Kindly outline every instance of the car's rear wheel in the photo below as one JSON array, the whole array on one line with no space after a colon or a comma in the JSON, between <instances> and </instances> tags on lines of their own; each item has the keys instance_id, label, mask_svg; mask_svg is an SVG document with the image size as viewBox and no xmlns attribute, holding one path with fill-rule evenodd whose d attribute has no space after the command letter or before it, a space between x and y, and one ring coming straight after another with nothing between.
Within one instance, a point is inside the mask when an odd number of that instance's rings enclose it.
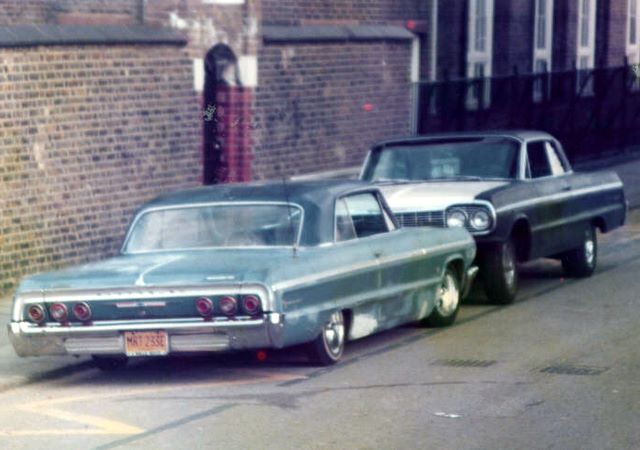
<instances>
[{"instance_id":1,"label":"car's rear wheel","mask_svg":"<svg viewBox=\"0 0 640 450\"><path fill-rule=\"evenodd\" d=\"M591 276L595 270L597 264L598 248L596 228L590 224L584 232L584 237L582 245L580 247L564 253L561 258L563 268L566 275L570 277L582 278Z\"/></svg>"},{"instance_id":2,"label":"car's rear wheel","mask_svg":"<svg viewBox=\"0 0 640 450\"><path fill-rule=\"evenodd\" d=\"M307 344L307 352L312 363L324 366L335 364L342 356L344 350L346 331L344 316L343 311L334 311L331 315L317 338L313 341Z\"/></svg>"},{"instance_id":3,"label":"car's rear wheel","mask_svg":"<svg viewBox=\"0 0 640 450\"><path fill-rule=\"evenodd\" d=\"M505 242L497 245L488 251L483 255L480 272L486 293L490 301L501 304L508 304L513 302L516 298L518 287L518 274L516 264L517 260L516 255L516 248L513 239L510 239Z\"/></svg>"},{"instance_id":4,"label":"car's rear wheel","mask_svg":"<svg viewBox=\"0 0 640 450\"><path fill-rule=\"evenodd\" d=\"M461 296L459 280L454 269L449 266L446 270L441 283L436 294L435 306L431 314L424 321L427 326L442 327L451 325L455 320L459 309Z\"/></svg>"},{"instance_id":5,"label":"car's rear wheel","mask_svg":"<svg viewBox=\"0 0 640 450\"><path fill-rule=\"evenodd\" d=\"M128 357L123 355L92 355L93 360L95 364L100 370L107 371L111 371L118 370L123 368L127 365L128 361Z\"/></svg>"}]
</instances>

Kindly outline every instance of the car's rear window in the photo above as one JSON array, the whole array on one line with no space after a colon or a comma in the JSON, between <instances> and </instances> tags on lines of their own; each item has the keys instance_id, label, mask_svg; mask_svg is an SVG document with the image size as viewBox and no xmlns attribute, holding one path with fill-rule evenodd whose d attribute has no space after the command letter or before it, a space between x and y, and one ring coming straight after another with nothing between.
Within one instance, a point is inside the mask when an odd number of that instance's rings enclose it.
<instances>
[{"instance_id":1,"label":"car's rear window","mask_svg":"<svg viewBox=\"0 0 640 450\"><path fill-rule=\"evenodd\" d=\"M284 204L220 204L156 209L141 213L133 223L124 247L124 253L132 253L171 250L225 247L252 247L291 246L297 243L302 223L302 211L300 207Z\"/></svg>"},{"instance_id":2,"label":"car's rear window","mask_svg":"<svg viewBox=\"0 0 640 450\"><path fill-rule=\"evenodd\" d=\"M414 181L465 178L494 179L504 179L515 178L517 174L518 150L520 145L517 141L506 138L481 138L452 141L438 141L413 145L389 146L373 152L364 171L363 179L370 181L393 180L407 180Z\"/></svg>"}]
</instances>

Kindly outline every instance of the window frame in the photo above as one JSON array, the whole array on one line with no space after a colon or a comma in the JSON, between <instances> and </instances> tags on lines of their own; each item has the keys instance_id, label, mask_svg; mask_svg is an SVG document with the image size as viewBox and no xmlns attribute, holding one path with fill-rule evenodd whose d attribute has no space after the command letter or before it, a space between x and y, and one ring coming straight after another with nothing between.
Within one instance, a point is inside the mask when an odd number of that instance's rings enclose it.
<instances>
[{"instance_id":1,"label":"window frame","mask_svg":"<svg viewBox=\"0 0 640 450\"><path fill-rule=\"evenodd\" d=\"M376 190L367 189L347 193L337 197L334 203L333 216L333 244L338 244L348 242L357 241L361 239L376 238L374 237L387 234L398 230L401 228L386 202L380 191ZM354 224L355 238L344 240L337 240L338 235L337 230L337 211L338 203L345 200L345 205L352 223L353 225L353 219L346 203L346 198L363 194L372 194L381 210L387 231L362 237L358 236Z\"/></svg>"},{"instance_id":2,"label":"window frame","mask_svg":"<svg viewBox=\"0 0 640 450\"><path fill-rule=\"evenodd\" d=\"M545 73L550 73L552 69L553 39L554 12L555 0L535 0L534 7L533 60L532 66L534 74ZM534 102L540 102L544 97L543 85L546 90L548 96L550 87L550 77L544 84L544 78L539 78L534 84L533 98ZM541 4L545 4L544 27L544 33L545 45L542 49L538 47L538 41L540 38L540 20L539 9ZM547 70L544 73L537 70L538 61L546 63Z\"/></svg>"},{"instance_id":3,"label":"window frame","mask_svg":"<svg viewBox=\"0 0 640 450\"><path fill-rule=\"evenodd\" d=\"M595 66L595 49L596 27L597 0L576 0L578 5L577 16L577 24L576 41L577 45L576 52L576 92L585 96L593 95L593 80L591 79L586 83L583 91L581 87L585 76L591 77L591 73L585 73L591 71ZM587 45L583 45L583 33L585 16L583 13L585 9L585 2L589 2L588 14L586 27L587 33ZM581 64L586 59L586 65Z\"/></svg>"},{"instance_id":4,"label":"window frame","mask_svg":"<svg viewBox=\"0 0 640 450\"><path fill-rule=\"evenodd\" d=\"M300 204L292 202L272 201L215 201L213 202L199 202L165 205L145 208L137 212L128 228L124 239L120 249L120 255L127 255L156 253L180 251L190 251L207 250L225 248L249 248L253 249L262 248L296 248L300 247L305 225L305 210ZM211 206L276 206L287 207L289 210L296 209L300 211L300 221L293 244L280 246L221 247L217 246L188 248L182 249L163 249L131 251L127 250L134 229L138 222L147 214L160 211L187 209L196 209Z\"/></svg>"},{"instance_id":5,"label":"window frame","mask_svg":"<svg viewBox=\"0 0 640 450\"><path fill-rule=\"evenodd\" d=\"M530 181L554 178L565 176L573 173L572 168L564 152L560 143L556 139L542 138L536 138L524 142L523 150L524 168L523 180ZM528 145L538 143L540 142L544 143L545 155L550 171L550 175L534 178L531 175ZM553 174L553 170L548 153L550 147L555 153L563 168L564 172L560 174Z\"/></svg>"},{"instance_id":6,"label":"window frame","mask_svg":"<svg viewBox=\"0 0 640 450\"><path fill-rule=\"evenodd\" d=\"M466 70L468 78L473 79L477 78L476 71L476 66L481 65L483 69L482 78L485 80L482 87L483 91L483 107L490 106L491 85L490 83L492 74L493 62L493 32L494 22L495 0L469 0L469 4L467 24L467 53L466 58L467 68ZM472 110L480 108L479 97L475 86L470 86L467 97L467 108ZM481 2L484 4L484 16L485 20L484 27L485 34L479 41L477 38L477 26L480 21L480 17L477 12ZM483 49L477 50L479 42L483 42Z\"/></svg>"}]
</instances>

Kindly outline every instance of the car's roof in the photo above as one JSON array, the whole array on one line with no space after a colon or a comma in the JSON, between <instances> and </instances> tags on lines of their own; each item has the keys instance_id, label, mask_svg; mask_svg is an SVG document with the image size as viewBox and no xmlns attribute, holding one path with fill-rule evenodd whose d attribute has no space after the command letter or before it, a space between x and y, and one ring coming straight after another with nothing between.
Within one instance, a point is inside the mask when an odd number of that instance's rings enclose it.
<instances>
[{"instance_id":1,"label":"car's roof","mask_svg":"<svg viewBox=\"0 0 640 450\"><path fill-rule=\"evenodd\" d=\"M313 181L276 181L222 184L207 186L164 194L145 204L143 208L150 208L170 206L177 206L185 204L227 202L240 201L247 202L280 202L303 203L311 202L321 204L329 198L333 199L355 190L369 186L365 183L357 180L315 180Z\"/></svg>"},{"instance_id":2,"label":"car's roof","mask_svg":"<svg viewBox=\"0 0 640 450\"><path fill-rule=\"evenodd\" d=\"M303 229L300 241L301 245L315 245L333 240L334 216L335 199L347 194L364 190L377 190L377 188L369 183L357 180L315 180L313 181L274 181L250 183L222 184L203 187L170 193L158 197L142 206L138 212L140 213L150 209L177 207L198 204L237 202L281 202L300 205L304 211Z\"/></svg>"},{"instance_id":3,"label":"car's roof","mask_svg":"<svg viewBox=\"0 0 640 450\"><path fill-rule=\"evenodd\" d=\"M413 145L438 140L478 138L485 138L498 137L515 139L522 142L534 139L554 139L548 132L534 130L496 130L472 131L437 133L425 135L415 136L398 137L378 142L372 148L380 148L390 146L403 145Z\"/></svg>"}]
</instances>

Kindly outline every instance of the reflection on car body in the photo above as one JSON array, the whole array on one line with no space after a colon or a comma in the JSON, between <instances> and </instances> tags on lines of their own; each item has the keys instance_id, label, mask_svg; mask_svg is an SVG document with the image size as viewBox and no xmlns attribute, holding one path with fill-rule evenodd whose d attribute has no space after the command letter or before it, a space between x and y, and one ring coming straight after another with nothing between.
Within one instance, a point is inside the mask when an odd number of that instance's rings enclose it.
<instances>
[{"instance_id":1,"label":"reflection on car body","mask_svg":"<svg viewBox=\"0 0 640 450\"><path fill-rule=\"evenodd\" d=\"M497 131L458 133L390 140L375 145L369 153L362 169L360 178L379 185L397 218L403 226L464 227L476 238L481 279L489 297L496 302L507 303L515 300L518 284L516 263L542 257L560 258L567 275L580 277L592 275L597 263L597 230L607 232L624 224L627 207L622 183L614 171L574 173L559 142L547 133L534 131Z\"/></svg>"},{"instance_id":2,"label":"reflection on car body","mask_svg":"<svg viewBox=\"0 0 640 450\"><path fill-rule=\"evenodd\" d=\"M471 264L475 256L475 242L465 229L400 229L377 187L354 181L222 185L169 194L146 204L138 211L126 236L120 255L109 260L26 278L16 292L9 331L14 348L20 356L59 354L91 354L104 369L123 364L129 356L152 356L188 352L280 348L305 343L313 360L321 364L332 364L340 358L346 341L412 321L424 320L434 326L450 325L455 319L459 303L477 271Z\"/></svg>"}]
</instances>

